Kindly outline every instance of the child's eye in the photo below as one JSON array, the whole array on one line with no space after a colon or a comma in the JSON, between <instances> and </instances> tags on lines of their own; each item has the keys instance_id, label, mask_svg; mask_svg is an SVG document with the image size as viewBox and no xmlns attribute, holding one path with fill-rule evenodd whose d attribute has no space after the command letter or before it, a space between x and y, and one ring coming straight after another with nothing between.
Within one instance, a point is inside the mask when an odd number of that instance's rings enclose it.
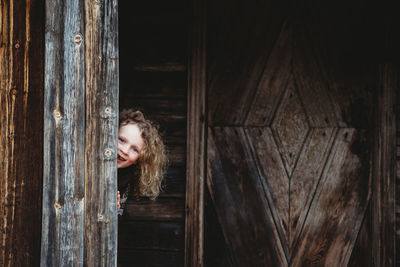
<instances>
[{"instance_id":1,"label":"child's eye","mask_svg":"<svg viewBox=\"0 0 400 267\"><path fill-rule=\"evenodd\" d=\"M120 143L124 143L124 139L120 138L118 138L118 140Z\"/></svg>"},{"instance_id":2,"label":"child's eye","mask_svg":"<svg viewBox=\"0 0 400 267\"><path fill-rule=\"evenodd\" d=\"M132 150L133 151L136 153L138 153L138 152L137 148L133 147Z\"/></svg>"}]
</instances>

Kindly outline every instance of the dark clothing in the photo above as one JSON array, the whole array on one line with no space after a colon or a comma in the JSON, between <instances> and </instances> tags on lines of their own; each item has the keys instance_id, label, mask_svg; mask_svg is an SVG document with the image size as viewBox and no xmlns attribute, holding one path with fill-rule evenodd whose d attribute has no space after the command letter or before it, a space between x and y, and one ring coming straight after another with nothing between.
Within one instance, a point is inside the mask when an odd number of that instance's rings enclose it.
<instances>
[{"instance_id":1,"label":"dark clothing","mask_svg":"<svg viewBox=\"0 0 400 267\"><path fill-rule=\"evenodd\" d=\"M134 174L134 168L132 165L131 167L123 168L118 169L118 191L120 191L121 196L122 194L122 193L126 192L133 176Z\"/></svg>"},{"instance_id":2,"label":"dark clothing","mask_svg":"<svg viewBox=\"0 0 400 267\"><path fill-rule=\"evenodd\" d=\"M128 197L131 185L132 178L134 174L134 166L118 169L118 190L120 193L120 201L121 207L118 211L118 214L122 216L123 214L124 209L126 201Z\"/></svg>"}]
</instances>

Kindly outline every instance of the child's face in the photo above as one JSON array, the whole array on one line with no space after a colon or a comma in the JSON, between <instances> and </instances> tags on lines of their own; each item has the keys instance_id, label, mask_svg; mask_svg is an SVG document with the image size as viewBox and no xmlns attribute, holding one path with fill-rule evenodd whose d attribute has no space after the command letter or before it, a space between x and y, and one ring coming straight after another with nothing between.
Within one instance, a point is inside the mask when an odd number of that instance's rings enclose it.
<instances>
[{"instance_id":1,"label":"child's face","mask_svg":"<svg viewBox=\"0 0 400 267\"><path fill-rule=\"evenodd\" d=\"M120 126L119 130L118 139L118 147L117 168L125 168L130 166L136 162L139 157L140 153L143 148L144 144L140 131L137 125L133 124L129 124Z\"/></svg>"}]
</instances>

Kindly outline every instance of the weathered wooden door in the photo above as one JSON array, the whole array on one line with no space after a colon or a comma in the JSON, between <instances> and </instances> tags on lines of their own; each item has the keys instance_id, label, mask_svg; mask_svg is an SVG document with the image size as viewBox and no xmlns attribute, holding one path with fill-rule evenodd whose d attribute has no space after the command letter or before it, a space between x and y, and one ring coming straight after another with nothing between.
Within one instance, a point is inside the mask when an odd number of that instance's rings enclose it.
<instances>
[{"instance_id":1,"label":"weathered wooden door","mask_svg":"<svg viewBox=\"0 0 400 267\"><path fill-rule=\"evenodd\" d=\"M208 118L206 202L205 211L205 266L372 266L371 212L372 175L374 91L377 86L378 68L364 58L375 44L368 43L366 33L370 25L366 22L370 9L359 10L357 5L349 6L344 10L336 5L310 8L313 4L291 7L287 3L268 1L218 1L208 6L207 88Z\"/></svg>"}]
</instances>

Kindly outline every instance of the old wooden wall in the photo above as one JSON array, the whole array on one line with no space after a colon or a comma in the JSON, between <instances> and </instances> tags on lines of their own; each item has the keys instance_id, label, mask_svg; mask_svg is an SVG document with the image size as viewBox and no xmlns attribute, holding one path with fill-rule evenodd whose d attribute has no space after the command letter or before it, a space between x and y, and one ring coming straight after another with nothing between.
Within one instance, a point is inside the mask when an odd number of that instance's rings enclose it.
<instances>
[{"instance_id":1,"label":"old wooden wall","mask_svg":"<svg viewBox=\"0 0 400 267\"><path fill-rule=\"evenodd\" d=\"M160 125L160 129L168 151L169 165L165 179L164 190L155 202L144 198L138 201L132 199L128 200L124 216L120 218L118 240L119 238L118 260L121 266L183 266L184 257L185 217L185 209L186 123L186 99L187 77L186 71L187 45L187 31L185 13L185 2L180 0L168 1L154 0L150 1L119 1L120 67L120 108L137 108L143 111L146 117Z\"/></svg>"},{"instance_id":2,"label":"old wooden wall","mask_svg":"<svg viewBox=\"0 0 400 267\"><path fill-rule=\"evenodd\" d=\"M117 255L117 183L116 152L118 124L118 6L115 0L60 1L46 1L45 62L44 127L43 204L41 251L41 266L116 266Z\"/></svg>"},{"instance_id":3,"label":"old wooden wall","mask_svg":"<svg viewBox=\"0 0 400 267\"><path fill-rule=\"evenodd\" d=\"M395 193L396 199L395 197L396 203L396 241L395 245L397 249L400 248L400 94L398 91L396 98L396 189ZM396 254L396 262L397 266L400 266L400 256ZM400 83L396 86L400 87Z\"/></svg>"},{"instance_id":4,"label":"old wooden wall","mask_svg":"<svg viewBox=\"0 0 400 267\"><path fill-rule=\"evenodd\" d=\"M0 5L0 266L39 266L40 258L41 207L42 185L43 135L43 78L44 56L44 0L21 1L1 0Z\"/></svg>"},{"instance_id":5,"label":"old wooden wall","mask_svg":"<svg viewBox=\"0 0 400 267\"><path fill-rule=\"evenodd\" d=\"M208 1L207 54L207 102L208 106L207 171L205 206L204 266L384 266L394 266L394 210L393 135L393 98L396 87L386 64L386 31L381 19L391 11L386 6L381 10L371 3L362 1L322 3L317 1L307 1L301 4L290 1Z\"/></svg>"}]
</instances>

